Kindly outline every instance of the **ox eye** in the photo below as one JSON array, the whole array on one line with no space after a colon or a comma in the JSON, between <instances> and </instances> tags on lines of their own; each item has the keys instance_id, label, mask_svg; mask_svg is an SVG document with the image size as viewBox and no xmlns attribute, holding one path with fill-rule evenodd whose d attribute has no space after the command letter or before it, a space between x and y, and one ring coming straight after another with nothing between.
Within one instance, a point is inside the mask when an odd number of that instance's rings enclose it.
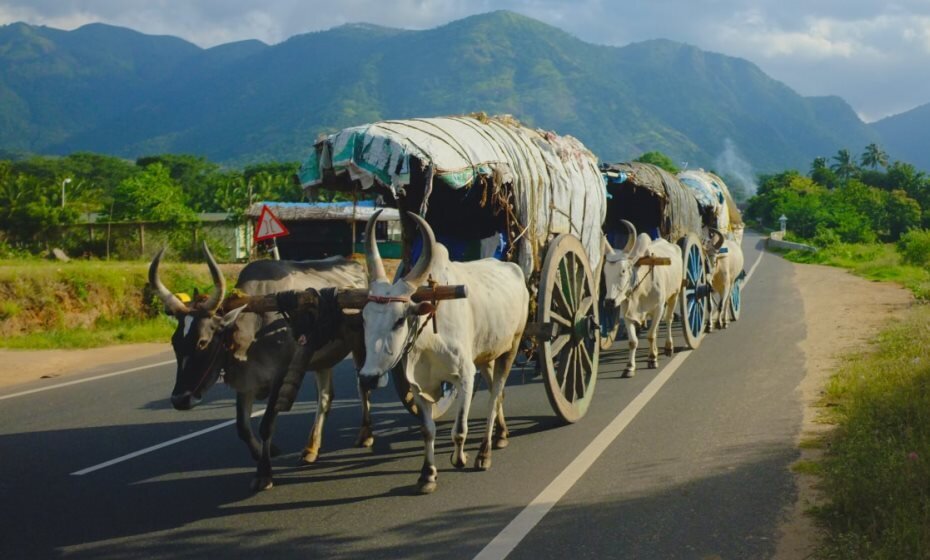
<instances>
[{"instance_id":1,"label":"ox eye","mask_svg":"<svg viewBox=\"0 0 930 560\"><path fill-rule=\"evenodd\" d=\"M392 330L396 330L400 328L404 323L406 319L402 317L396 321L392 327Z\"/></svg>"}]
</instances>

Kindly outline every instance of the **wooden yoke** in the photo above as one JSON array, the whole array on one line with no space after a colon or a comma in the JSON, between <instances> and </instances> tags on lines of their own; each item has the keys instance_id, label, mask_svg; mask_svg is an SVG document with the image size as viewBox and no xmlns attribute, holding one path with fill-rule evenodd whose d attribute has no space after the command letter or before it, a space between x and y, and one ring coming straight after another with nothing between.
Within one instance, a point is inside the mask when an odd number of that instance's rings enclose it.
<instances>
[{"instance_id":1,"label":"wooden yoke","mask_svg":"<svg viewBox=\"0 0 930 560\"><path fill-rule=\"evenodd\" d=\"M257 313L273 312L278 310L277 293L257 296L240 296L232 295L226 298L223 304L223 309L227 312L242 306L247 306L243 311ZM421 287L411 296L411 301L415 303L426 301L435 302L441 300L468 298L467 289L465 285L445 285L447 286ZM339 307L343 309L362 309L368 302L369 293L367 289L347 289L338 291L336 297ZM311 289L297 293L298 303L298 309L305 309L318 305L319 301L319 293L315 290Z\"/></svg>"},{"instance_id":2,"label":"wooden yoke","mask_svg":"<svg viewBox=\"0 0 930 560\"><path fill-rule=\"evenodd\" d=\"M671 266L671 259L667 257L645 256L637 260L635 264L637 266Z\"/></svg>"}]
</instances>

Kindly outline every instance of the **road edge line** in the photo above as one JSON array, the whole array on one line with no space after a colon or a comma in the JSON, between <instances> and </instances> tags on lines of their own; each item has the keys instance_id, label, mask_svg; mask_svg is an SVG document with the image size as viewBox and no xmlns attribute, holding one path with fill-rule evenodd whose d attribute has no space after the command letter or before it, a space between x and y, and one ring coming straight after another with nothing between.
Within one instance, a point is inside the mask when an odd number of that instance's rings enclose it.
<instances>
[{"instance_id":1,"label":"road edge line","mask_svg":"<svg viewBox=\"0 0 930 560\"><path fill-rule=\"evenodd\" d=\"M66 387L125 374L175 363L174 359L165 361L123 370L58 384L29 390L6 395L0 395L0 401L13 398L50 390Z\"/></svg>"}]
</instances>

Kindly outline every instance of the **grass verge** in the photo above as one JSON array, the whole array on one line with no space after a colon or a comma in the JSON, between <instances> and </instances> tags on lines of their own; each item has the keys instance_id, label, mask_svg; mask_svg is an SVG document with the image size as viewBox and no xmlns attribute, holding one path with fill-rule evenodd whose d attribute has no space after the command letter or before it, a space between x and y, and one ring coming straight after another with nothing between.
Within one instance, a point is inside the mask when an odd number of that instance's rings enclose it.
<instances>
[{"instance_id":1,"label":"grass verge","mask_svg":"<svg viewBox=\"0 0 930 560\"><path fill-rule=\"evenodd\" d=\"M118 321L103 321L92 329L76 328L55 329L48 331L32 333L0 339L0 348L17 349L84 349L119 344L153 342L168 342L176 326L175 321L167 316L162 316L149 319L134 319Z\"/></svg>"},{"instance_id":2,"label":"grass verge","mask_svg":"<svg viewBox=\"0 0 930 560\"><path fill-rule=\"evenodd\" d=\"M830 531L818 555L827 559L854 558L897 559L930 557L930 306L915 306L901 323L882 333L871 351L849 358L829 383L826 392L827 415L838 427L828 439L828 450L819 469L828 503L817 510L816 515Z\"/></svg>"},{"instance_id":3,"label":"grass verge","mask_svg":"<svg viewBox=\"0 0 930 560\"><path fill-rule=\"evenodd\" d=\"M904 264L893 244L844 244L840 243L820 250L815 253L799 251L788 251L784 253L785 258L794 262L812 264L821 264L844 268L859 276L875 281L893 281L912 291L917 299L930 302L930 269Z\"/></svg>"},{"instance_id":4,"label":"grass verge","mask_svg":"<svg viewBox=\"0 0 930 560\"><path fill-rule=\"evenodd\" d=\"M131 262L73 261L64 263L30 259L0 261L0 347L27 349L68 348L89 348L121 343L152 341L166 342L170 339L171 321L161 315L162 305L147 287L147 262ZM202 264L164 263L160 272L163 281L172 291L193 294L195 289L206 291L212 289L212 282L207 267ZM221 265L230 287L242 265Z\"/></svg>"}]
</instances>

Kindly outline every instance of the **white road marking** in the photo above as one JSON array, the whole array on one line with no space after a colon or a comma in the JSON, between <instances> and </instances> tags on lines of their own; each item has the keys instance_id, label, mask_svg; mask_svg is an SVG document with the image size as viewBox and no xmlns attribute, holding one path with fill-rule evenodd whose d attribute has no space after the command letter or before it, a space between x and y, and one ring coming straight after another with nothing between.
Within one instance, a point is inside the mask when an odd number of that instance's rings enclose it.
<instances>
[{"instance_id":1,"label":"white road marking","mask_svg":"<svg viewBox=\"0 0 930 560\"><path fill-rule=\"evenodd\" d=\"M215 431L234 424L236 420L230 420L196 432L195 432L137 451L128 454L69 474L75 476L82 476L134 458L205 434ZM263 413L265 409L261 409L253 413L251 416L253 418Z\"/></svg>"},{"instance_id":2,"label":"white road marking","mask_svg":"<svg viewBox=\"0 0 930 560\"><path fill-rule=\"evenodd\" d=\"M152 368L175 363L175 360L169 360L110 373L63 383L48 386L6 395L0 396L0 400L4 400L50 390L98 380Z\"/></svg>"},{"instance_id":3,"label":"white road marking","mask_svg":"<svg viewBox=\"0 0 930 560\"><path fill-rule=\"evenodd\" d=\"M669 379L692 352L686 351L676 355L662 371L621 411L569 465L476 556L475 560L496 560L505 558L542 519L593 464L606 449L623 431Z\"/></svg>"},{"instance_id":4,"label":"white road marking","mask_svg":"<svg viewBox=\"0 0 930 560\"><path fill-rule=\"evenodd\" d=\"M669 363L595 438L582 452L493 539L480 551L474 560L501 560L507 557L526 536L577 482L673 375L692 352L686 351L675 356ZM744 280L745 286L761 262L764 252L760 253Z\"/></svg>"},{"instance_id":5,"label":"white road marking","mask_svg":"<svg viewBox=\"0 0 930 560\"><path fill-rule=\"evenodd\" d=\"M744 285L747 284L750 278L760 263L765 253L764 251L760 251L759 255L750 270L747 274L743 282Z\"/></svg>"}]
</instances>

